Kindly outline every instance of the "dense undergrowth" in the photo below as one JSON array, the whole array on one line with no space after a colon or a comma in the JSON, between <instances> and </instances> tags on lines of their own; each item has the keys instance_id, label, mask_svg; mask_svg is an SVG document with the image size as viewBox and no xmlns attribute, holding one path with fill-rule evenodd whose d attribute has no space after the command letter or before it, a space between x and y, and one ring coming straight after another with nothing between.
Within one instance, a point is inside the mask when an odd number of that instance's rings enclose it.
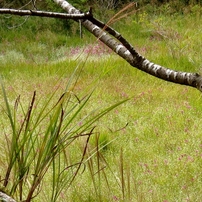
<instances>
[{"instance_id":1,"label":"dense undergrowth","mask_svg":"<svg viewBox=\"0 0 202 202\"><path fill-rule=\"evenodd\" d=\"M55 20L35 18L29 18L25 24L14 29L4 29L7 25L12 26L19 25L19 20L12 16L0 29L0 69L7 99L6 103L10 106L10 110L16 115L24 110L24 116L15 117L16 125L24 123L25 134L32 134L36 139L30 139L39 149L40 153L34 153L34 148L27 152L45 159L42 148L43 139L38 139L37 134L47 138L48 133L57 134L51 126L46 124L46 118L41 126L33 128L37 116L37 112L43 109L48 99L55 92L54 96L46 110L52 107L58 111L46 117L52 121L54 116L59 121L55 123L58 129L63 112L62 108L58 107L61 96L64 92L71 93L72 98L67 100L71 107L75 105L81 108L82 103L88 98L89 92L94 89L93 94L77 116L68 129L75 131L74 142L67 147L62 144L62 156L51 164L52 166L44 176L43 182L35 192L36 196L32 201L96 201L165 201L200 201L202 196L201 187L202 146L201 137L201 94L193 88L178 85L159 80L131 67L124 61L105 47L85 31L83 39L79 38L77 23L65 30L59 22L57 30L53 29L55 25ZM152 7L143 8L139 11L117 22L112 25L143 55L154 62L176 70L201 73L201 39L202 35L201 14L201 7L197 6L182 8L183 12L174 12L171 6L167 4L157 9L155 7L152 13ZM1 148L2 152L0 167L1 182L5 182L5 172L8 166L11 130L2 93L0 97L1 109ZM32 172L32 176L24 175L23 184L15 187L12 183L17 181L13 172L6 190L17 198L24 198L29 191L33 181L37 176ZM95 110L118 103L125 99L129 100L93 123L88 133L79 133L79 128L86 124L84 118L88 114L94 115ZM32 109L35 113L30 122L26 117L26 110L32 98L35 89L37 105ZM65 182L60 177L72 178L76 171L76 178L72 181ZM74 82L68 86L72 74L74 74ZM17 160L14 171L18 170L20 164ZM61 171L60 162L68 172ZM23 141L19 141L22 148L26 146ZM80 168L77 173L78 162L82 162ZM38 164L34 161L31 170ZM19 160L23 160L25 153L23 154ZM28 131L25 126L29 123ZM20 101L16 98L20 95ZM64 103L65 109L69 109ZM75 71L76 67L80 71ZM32 133L32 129L37 129ZM21 185L25 189L20 189Z\"/></svg>"}]
</instances>

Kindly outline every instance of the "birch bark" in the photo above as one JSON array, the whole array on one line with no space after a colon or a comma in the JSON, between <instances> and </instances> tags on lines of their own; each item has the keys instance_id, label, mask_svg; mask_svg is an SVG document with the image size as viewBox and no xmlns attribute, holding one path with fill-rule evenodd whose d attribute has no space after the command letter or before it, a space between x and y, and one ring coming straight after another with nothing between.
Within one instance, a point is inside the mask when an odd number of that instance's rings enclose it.
<instances>
[{"instance_id":1,"label":"birch bark","mask_svg":"<svg viewBox=\"0 0 202 202\"><path fill-rule=\"evenodd\" d=\"M15 200L6 194L4 192L0 191L0 201L5 202L17 202Z\"/></svg>"},{"instance_id":2,"label":"birch bark","mask_svg":"<svg viewBox=\"0 0 202 202\"><path fill-rule=\"evenodd\" d=\"M39 11L35 10L24 10L10 9L2 8L1 10L0 8L0 13L3 14L7 14L23 16L32 16L49 17L53 18L70 19L82 19L89 18L87 17L91 14L87 13L73 14L60 13L54 12Z\"/></svg>"},{"instance_id":3,"label":"birch bark","mask_svg":"<svg viewBox=\"0 0 202 202\"><path fill-rule=\"evenodd\" d=\"M106 45L130 64L130 65L158 78L171 82L176 83L183 85L187 85L196 88L202 92L202 78L199 74L186 72L176 71L151 62L147 59L140 55L127 40L126 40L117 32L108 26L105 25L101 22L97 21L93 16L90 18L82 20L82 24L85 28ZM67 13L72 14L81 14L81 12L65 0L55 0L53 1L63 8ZM107 28L103 30L104 26Z\"/></svg>"}]
</instances>

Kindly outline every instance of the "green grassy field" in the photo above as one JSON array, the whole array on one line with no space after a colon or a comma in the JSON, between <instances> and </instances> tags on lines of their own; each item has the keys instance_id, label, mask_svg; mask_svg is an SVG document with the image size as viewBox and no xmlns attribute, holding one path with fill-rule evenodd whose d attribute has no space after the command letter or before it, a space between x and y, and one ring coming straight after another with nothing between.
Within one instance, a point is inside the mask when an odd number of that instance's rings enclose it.
<instances>
[{"instance_id":1,"label":"green grassy field","mask_svg":"<svg viewBox=\"0 0 202 202\"><path fill-rule=\"evenodd\" d=\"M57 34L44 28L33 34L28 28L25 32L22 27L15 30L1 30L0 57L0 69L8 100L13 111L17 96L21 95L22 108L26 110L35 90L36 92L37 107L35 114L42 107L44 102L55 92L51 102L56 103L64 91L75 69L79 69L73 77L78 80L72 84L68 90L73 92L80 100L94 88L93 93L85 107L77 116L75 124L82 126L82 118L96 109L108 107L125 99L130 99L114 109L93 124L95 128L90 138L82 166L73 182L66 184L58 197L58 201L124 201L144 202L157 201L161 202L182 201L201 201L202 195L201 185L202 181L202 131L201 119L202 105L201 93L195 89L166 82L146 74L128 65L125 61L106 49L91 36L85 32L82 40L76 35ZM148 14L146 11L123 20L114 25L123 36L130 41L139 52L153 62L163 65L172 69L193 72L201 73L202 29L200 11L199 9L186 15L176 14ZM0 93L1 113L1 125L2 131L0 143L1 150L0 175L3 182L7 165L5 161L8 157L7 146L10 140L8 135L11 131L8 119L6 115L3 93ZM65 149L66 157L69 166L75 164L81 159L86 143L86 136L81 136ZM40 187L40 193L32 201L52 201L52 178L53 168L49 168ZM32 178L28 178L24 185L23 196L25 197ZM7 188L8 192L15 178L13 173ZM16 123L20 122L22 117L19 112ZM13 195L19 198L19 187ZM76 171L70 168L69 176Z\"/></svg>"}]
</instances>

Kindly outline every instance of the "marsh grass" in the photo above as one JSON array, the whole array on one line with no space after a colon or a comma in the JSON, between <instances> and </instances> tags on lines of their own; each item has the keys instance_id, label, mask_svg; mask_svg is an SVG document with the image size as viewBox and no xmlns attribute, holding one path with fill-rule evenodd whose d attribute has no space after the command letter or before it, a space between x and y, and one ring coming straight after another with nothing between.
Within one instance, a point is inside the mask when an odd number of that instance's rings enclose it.
<instances>
[{"instance_id":1,"label":"marsh grass","mask_svg":"<svg viewBox=\"0 0 202 202\"><path fill-rule=\"evenodd\" d=\"M79 99L83 105L81 112L77 114L75 123L69 128L77 132L70 135L68 141L75 140L65 148L64 141L58 149L61 155L48 157L53 161L43 166L50 166L43 178L43 182L39 194L33 201L129 201L147 202L154 201L200 201L202 196L201 187L202 166L201 117L201 94L195 89L162 81L130 67L123 60L112 54L107 53L107 57L101 57L97 55L89 56L87 61L84 57L71 59L70 51L83 51L84 41L80 46L73 47L81 42L76 38L72 37L65 46L56 46L46 42L45 32L36 43L32 50L34 60L30 60L25 51L29 44L29 40L25 38L23 46L12 41L7 41L3 39L1 45L9 44L7 50L1 51L1 55L13 49L23 55L22 60L17 63L7 61L1 64L2 75L7 98L12 115L22 112L24 123L23 132L30 141L35 141L36 147L40 148L41 153L36 153L33 147L27 148L21 138L18 143L23 149L41 158L41 163L45 158L42 148L42 143L46 141L35 135L29 137L30 130L36 121L37 116L32 116L37 110L41 111L47 104L54 90L55 95L48 109L52 112L48 118L49 124L47 128L42 124L41 129L44 133L47 140L48 134L57 137L57 131L62 131L61 121L68 111L66 107L68 102L71 107L79 110ZM190 15L174 14L167 13L165 7L151 14L144 10L113 25L136 47L138 51L149 59L157 63L174 69L200 73L201 57L201 25L200 8ZM96 128L88 127L88 119L81 120L91 111L102 106L108 106L129 98L129 101L124 103L101 119L95 121ZM75 67L85 62L85 67L80 71L75 73L77 79L73 89L76 94L71 94L71 100L65 89ZM12 138L8 135L12 131L4 113L2 117L2 127L7 138ZM10 180L18 178L15 185L19 188L8 185L7 190L16 190L16 196L20 197L19 187L21 182L19 176L11 174ZM26 197L30 187L34 187L37 176L33 174L31 178L21 178L30 181L30 185L23 189L23 197ZM1 178L5 180L5 163L2 159L9 159L7 154L2 154L1 163ZM16 160L15 173L20 167L31 174L36 173L26 170L29 158L25 164L19 164ZM27 122L30 107L31 99L38 105L32 111L29 124ZM95 85L94 80L98 81L92 97L89 90ZM1 148L5 151L5 139L2 134L1 143ZM52 59L45 62L43 56L49 54ZM40 169L35 159L32 169ZM99 44L89 46L93 49L99 48ZM37 58L41 53L42 59L37 64ZM45 45L43 50L39 48L42 41ZM60 139L55 139L52 150ZM1 106L5 107L1 93ZM51 55L61 49L61 54ZM89 37L86 43L95 41ZM16 121L19 130L22 125ZM19 153L19 161L24 156ZM33 89L36 89L36 96L33 95ZM65 91L67 96L60 98ZM52 151L49 143L46 148ZM15 99L21 93L21 99ZM88 129L86 133L81 132L86 128ZM41 98L36 101L39 93ZM53 127L59 129L54 131ZM74 178L76 172L78 177ZM53 42L57 41L57 36ZM104 115L105 111L99 115Z\"/></svg>"}]
</instances>

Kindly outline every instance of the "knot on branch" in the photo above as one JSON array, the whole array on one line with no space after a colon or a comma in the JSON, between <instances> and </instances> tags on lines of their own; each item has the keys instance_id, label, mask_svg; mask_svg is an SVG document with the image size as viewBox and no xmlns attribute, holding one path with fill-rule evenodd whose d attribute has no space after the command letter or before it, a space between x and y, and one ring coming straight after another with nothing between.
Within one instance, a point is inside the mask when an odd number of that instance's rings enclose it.
<instances>
[{"instance_id":1,"label":"knot on branch","mask_svg":"<svg viewBox=\"0 0 202 202\"><path fill-rule=\"evenodd\" d=\"M90 5L89 11L85 12L84 14L87 18L91 17L89 18L93 17L93 13L92 9L93 9Z\"/></svg>"}]
</instances>

